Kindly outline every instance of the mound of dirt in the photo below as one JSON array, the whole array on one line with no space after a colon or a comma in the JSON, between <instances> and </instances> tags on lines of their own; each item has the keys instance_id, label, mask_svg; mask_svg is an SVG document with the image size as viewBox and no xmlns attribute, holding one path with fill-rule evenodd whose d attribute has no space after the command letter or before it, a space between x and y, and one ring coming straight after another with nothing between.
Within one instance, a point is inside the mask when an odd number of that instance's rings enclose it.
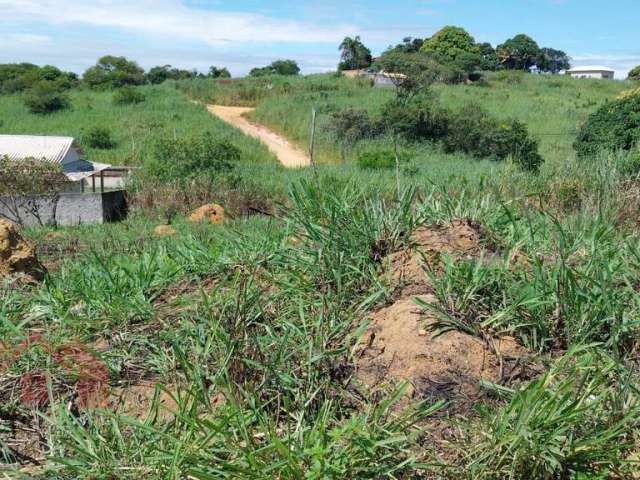
<instances>
[{"instance_id":1,"label":"mound of dirt","mask_svg":"<svg viewBox=\"0 0 640 480\"><path fill-rule=\"evenodd\" d=\"M189 221L194 222L201 222L205 221L214 224L223 224L225 217L225 213L224 208L219 205L215 204L207 204L193 211L189 217Z\"/></svg>"},{"instance_id":2,"label":"mound of dirt","mask_svg":"<svg viewBox=\"0 0 640 480\"><path fill-rule=\"evenodd\" d=\"M18 279L29 282L41 281L44 277L45 270L41 263L38 261L34 247L22 237L13 223L0 219L0 278Z\"/></svg>"},{"instance_id":3,"label":"mound of dirt","mask_svg":"<svg viewBox=\"0 0 640 480\"><path fill-rule=\"evenodd\" d=\"M154 228L154 236L159 237L175 236L177 233L176 229L169 225L159 225Z\"/></svg>"},{"instance_id":4,"label":"mound of dirt","mask_svg":"<svg viewBox=\"0 0 640 480\"><path fill-rule=\"evenodd\" d=\"M394 303L375 312L370 317L371 325L364 338L357 363L357 378L372 393L383 391L399 382L408 381L411 386L409 394L412 398L434 400L455 400L457 405L472 405L482 394L480 384L482 380L498 383L518 364L517 360L527 352L510 337L499 339L483 339L453 330L435 338L430 333L436 318L431 311L424 312L415 302L416 298L434 306L438 303L429 280L423 271L424 263L437 270L442 253L461 259L470 259L495 255L494 251L487 249L488 239L481 226L467 220L458 220L449 224L423 227L416 231L412 239L412 245L408 250L392 254L389 258L391 280L398 286L398 296Z\"/></svg>"},{"instance_id":5,"label":"mound of dirt","mask_svg":"<svg viewBox=\"0 0 640 480\"><path fill-rule=\"evenodd\" d=\"M480 257L482 253L489 256L495 255L494 251L484 248L487 241L486 234L481 226L467 219L453 221L446 225L437 225L421 227L415 231L411 239L411 247L404 251L397 252L389 256L391 280L399 287L403 295L415 295L432 292L431 286L424 272L425 265L436 269L440 263L441 257L446 254L459 259L471 259Z\"/></svg>"}]
</instances>

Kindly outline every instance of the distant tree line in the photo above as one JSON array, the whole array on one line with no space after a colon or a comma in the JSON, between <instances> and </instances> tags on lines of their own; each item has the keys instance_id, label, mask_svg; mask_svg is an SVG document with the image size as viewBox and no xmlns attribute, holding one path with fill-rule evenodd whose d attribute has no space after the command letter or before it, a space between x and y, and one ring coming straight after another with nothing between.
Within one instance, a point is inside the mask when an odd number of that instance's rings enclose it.
<instances>
[{"instance_id":1,"label":"distant tree line","mask_svg":"<svg viewBox=\"0 0 640 480\"><path fill-rule=\"evenodd\" d=\"M344 70L373 68L400 72L399 67L409 67L431 70L431 75L445 81L453 82L468 78L476 71L515 70L528 70L535 65L541 72L556 73L570 68L570 59L566 53L561 50L546 47L541 48L535 40L524 34L517 35L494 48L490 43L478 43L465 29L455 26L446 26L429 38L420 38L406 37L400 44L390 47L377 59L373 58L369 49L364 45L359 37L346 37L340 45L341 60L337 69Z\"/></svg>"}]
</instances>

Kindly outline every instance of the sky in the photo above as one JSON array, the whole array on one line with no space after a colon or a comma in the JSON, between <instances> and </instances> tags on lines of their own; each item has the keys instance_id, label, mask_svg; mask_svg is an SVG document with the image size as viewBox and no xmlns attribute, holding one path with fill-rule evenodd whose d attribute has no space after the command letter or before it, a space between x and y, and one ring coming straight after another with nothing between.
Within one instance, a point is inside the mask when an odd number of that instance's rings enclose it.
<instances>
[{"instance_id":1,"label":"sky","mask_svg":"<svg viewBox=\"0 0 640 480\"><path fill-rule=\"evenodd\" d=\"M527 33L542 46L564 50L572 57L574 66L601 65L614 68L617 78L624 78L629 70L640 63L640 0L289 0L0 0L0 63L27 62L56 65L61 68L81 73L104 54L123 55L135 60L145 68L168 64L177 67L207 71L210 65L225 66L236 76L244 75L253 67L265 65L279 58L296 59L305 74L333 70L339 61L338 45L345 36L360 35L364 43L376 54L407 36L424 38L430 36L445 25L457 25L465 28L480 42L490 41L494 46L519 33Z\"/></svg>"}]
</instances>

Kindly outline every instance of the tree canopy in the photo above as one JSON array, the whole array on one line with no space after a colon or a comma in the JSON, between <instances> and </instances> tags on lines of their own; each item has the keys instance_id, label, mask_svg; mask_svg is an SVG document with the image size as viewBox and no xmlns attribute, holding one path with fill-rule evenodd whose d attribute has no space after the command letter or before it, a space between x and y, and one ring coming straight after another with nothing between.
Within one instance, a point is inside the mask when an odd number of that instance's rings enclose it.
<instances>
[{"instance_id":1,"label":"tree canopy","mask_svg":"<svg viewBox=\"0 0 640 480\"><path fill-rule=\"evenodd\" d=\"M146 75L146 80L152 84L160 84L167 80L177 80L195 78L199 75L197 71L174 68L170 65L166 65L162 66L157 66L150 69Z\"/></svg>"},{"instance_id":2,"label":"tree canopy","mask_svg":"<svg viewBox=\"0 0 640 480\"><path fill-rule=\"evenodd\" d=\"M640 65L631 70L628 75L628 79L631 80L640 81Z\"/></svg>"},{"instance_id":3,"label":"tree canopy","mask_svg":"<svg viewBox=\"0 0 640 480\"><path fill-rule=\"evenodd\" d=\"M21 63L19 64L0 64L0 94L5 93L15 93L27 90L42 82L47 82L57 89L62 90L74 87L78 84L78 76L74 73L62 71L56 67L48 65L41 67L28 63Z\"/></svg>"},{"instance_id":4,"label":"tree canopy","mask_svg":"<svg viewBox=\"0 0 640 480\"><path fill-rule=\"evenodd\" d=\"M571 67L569 56L564 51L551 48L542 48L536 63L539 69L545 72L548 72L556 74L562 70L567 70Z\"/></svg>"},{"instance_id":5,"label":"tree canopy","mask_svg":"<svg viewBox=\"0 0 640 480\"><path fill-rule=\"evenodd\" d=\"M255 68L250 71L250 76L255 77L274 75L294 76L299 74L300 69L296 61L292 60L278 60L265 67Z\"/></svg>"},{"instance_id":6,"label":"tree canopy","mask_svg":"<svg viewBox=\"0 0 640 480\"><path fill-rule=\"evenodd\" d=\"M532 66L536 64L540 56L541 51L537 43L530 37L524 34L519 34L503 43L497 47L497 53L500 63L504 68L518 70L527 70Z\"/></svg>"},{"instance_id":7,"label":"tree canopy","mask_svg":"<svg viewBox=\"0 0 640 480\"><path fill-rule=\"evenodd\" d=\"M145 78L144 71L137 63L126 58L107 55L99 59L96 65L86 70L82 79L92 88L98 89L117 88L127 85L139 85L145 83Z\"/></svg>"},{"instance_id":8,"label":"tree canopy","mask_svg":"<svg viewBox=\"0 0 640 480\"><path fill-rule=\"evenodd\" d=\"M420 50L424 53L434 53L450 61L455 61L470 55L477 56L480 54L480 50L472 36L464 28L453 26L446 26L429 39L425 41Z\"/></svg>"},{"instance_id":9,"label":"tree canopy","mask_svg":"<svg viewBox=\"0 0 640 480\"><path fill-rule=\"evenodd\" d=\"M208 73L208 77L217 79L220 78L231 78L231 74L227 68L226 67L222 67L220 68L216 66L211 66Z\"/></svg>"},{"instance_id":10,"label":"tree canopy","mask_svg":"<svg viewBox=\"0 0 640 480\"><path fill-rule=\"evenodd\" d=\"M359 36L354 37L356 38L346 37L339 46L341 53L341 62L339 63L338 70L352 70L368 68L372 62L372 57L371 52L362 42Z\"/></svg>"}]
</instances>

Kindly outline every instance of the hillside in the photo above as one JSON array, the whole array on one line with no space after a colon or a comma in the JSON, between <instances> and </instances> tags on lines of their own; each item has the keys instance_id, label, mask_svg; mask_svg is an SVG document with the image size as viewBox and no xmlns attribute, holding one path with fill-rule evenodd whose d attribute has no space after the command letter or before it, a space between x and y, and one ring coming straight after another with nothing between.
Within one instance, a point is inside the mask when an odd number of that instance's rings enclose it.
<instances>
[{"instance_id":1,"label":"hillside","mask_svg":"<svg viewBox=\"0 0 640 480\"><path fill-rule=\"evenodd\" d=\"M589 114L629 86L622 83L512 74L491 74L481 85L434 85L431 90L442 108L455 110L476 102L503 127L511 116L523 122L546 162L535 172L514 162L445 151L444 142L400 141L401 164L384 163L396 145L386 136L361 137L347 147L337 141L332 114L352 106L377 116L394 93L333 75L228 80L196 79L140 88L147 101L126 107L113 106L110 92L71 90L72 110L41 116L28 114L16 95L0 96L0 132L83 136L84 129L107 126L117 143L113 150L86 149L92 160L141 166L131 191L132 213L124 222L106 225L23 230L47 270L44 281L25 284L3 276L0 285L0 470L41 478L167 478L337 478L566 479L629 478L635 475L640 412L638 364L640 247L637 212L640 207L637 152L612 152L578 160L572 148L576 130ZM311 108L318 111L318 169L285 170L264 146L215 118L196 102L257 107L250 117L308 149ZM224 174L212 169L185 179L170 169L208 146L199 135L208 132L213 140L228 139L241 153ZM193 222L188 215L196 208L214 201L226 209L225 223ZM157 145L174 145L197 145L185 156L160 155ZM0 261L7 261L15 234L0 229ZM170 175L152 177L159 156ZM366 165L360 153L382 154Z\"/></svg>"}]
</instances>

